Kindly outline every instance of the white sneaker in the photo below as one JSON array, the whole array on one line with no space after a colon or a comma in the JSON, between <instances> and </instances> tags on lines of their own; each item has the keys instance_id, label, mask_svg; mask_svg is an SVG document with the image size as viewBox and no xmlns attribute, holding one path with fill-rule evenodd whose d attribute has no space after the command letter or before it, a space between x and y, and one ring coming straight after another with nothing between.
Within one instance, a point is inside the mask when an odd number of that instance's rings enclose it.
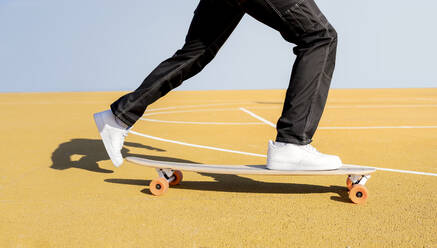
<instances>
[{"instance_id":1,"label":"white sneaker","mask_svg":"<svg viewBox=\"0 0 437 248\"><path fill-rule=\"evenodd\" d=\"M267 168L274 170L333 170L342 166L342 163L339 157L334 155L329 155L318 152L314 147L309 144L307 145L299 145L287 143L269 141L267 159Z\"/></svg>"},{"instance_id":2,"label":"white sneaker","mask_svg":"<svg viewBox=\"0 0 437 248\"><path fill-rule=\"evenodd\" d=\"M128 133L128 130L117 122L111 110L100 112L94 114L94 119L107 152L111 160L116 167L119 167L123 162L123 158L121 152L124 140Z\"/></svg>"}]
</instances>

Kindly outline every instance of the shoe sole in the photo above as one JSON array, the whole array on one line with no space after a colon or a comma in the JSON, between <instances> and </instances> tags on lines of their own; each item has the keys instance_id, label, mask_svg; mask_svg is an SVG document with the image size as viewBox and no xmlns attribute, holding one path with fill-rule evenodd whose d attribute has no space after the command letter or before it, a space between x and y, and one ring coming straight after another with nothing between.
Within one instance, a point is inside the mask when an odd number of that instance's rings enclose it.
<instances>
[{"instance_id":1,"label":"shoe sole","mask_svg":"<svg viewBox=\"0 0 437 248\"><path fill-rule=\"evenodd\" d=\"M94 114L94 120L100 136L104 145L106 151L114 166L118 167L122 164L120 163L118 163L113 159L114 155L111 151L113 150L113 148L109 139L103 134L103 128L105 124L104 123L103 119L99 113L95 113L97 114ZM102 130L100 130L100 126L101 128Z\"/></svg>"}]
</instances>

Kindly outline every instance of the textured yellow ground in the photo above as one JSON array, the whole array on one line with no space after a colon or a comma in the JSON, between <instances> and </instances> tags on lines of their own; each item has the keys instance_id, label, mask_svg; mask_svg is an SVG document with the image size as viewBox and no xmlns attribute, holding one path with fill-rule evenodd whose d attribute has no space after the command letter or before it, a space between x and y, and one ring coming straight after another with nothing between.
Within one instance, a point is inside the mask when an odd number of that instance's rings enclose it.
<instances>
[{"instance_id":1,"label":"textured yellow ground","mask_svg":"<svg viewBox=\"0 0 437 248\"><path fill-rule=\"evenodd\" d=\"M125 162L121 168L115 168L109 161L92 120L92 113L106 109L111 102L121 96L121 92L105 93L54 93L0 94L0 112L2 116L0 124L0 247L437 247L437 177L393 172L377 171L367 184L371 194L366 205L354 205L347 199L344 176L306 177L207 175L185 172L183 184L170 189L164 196L156 197L149 194L148 183L157 176L155 170ZM344 162L389 168L437 173L437 128L321 129L329 127L437 126L437 89L383 89L379 90L331 90L327 107L313 144L321 151L340 155ZM276 90L240 91L173 92L150 107L151 112L158 113L147 117L157 120L184 122L259 122L254 118L238 109L243 107L275 124L280 112L284 91ZM274 139L275 129L265 124L235 125L172 123L141 121L133 128L137 132L171 140L261 154L265 154L268 139ZM130 135L123 151L124 155L140 154L148 158L205 163L236 164L263 164L266 158L196 148Z\"/></svg>"}]
</instances>

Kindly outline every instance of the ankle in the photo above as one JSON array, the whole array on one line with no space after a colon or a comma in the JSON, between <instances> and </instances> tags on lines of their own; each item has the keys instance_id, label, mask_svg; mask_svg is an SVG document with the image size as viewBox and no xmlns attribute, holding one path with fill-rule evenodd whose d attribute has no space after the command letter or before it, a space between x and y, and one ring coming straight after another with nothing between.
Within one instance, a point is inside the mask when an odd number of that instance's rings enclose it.
<instances>
[{"instance_id":1,"label":"ankle","mask_svg":"<svg viewBox=\"0 0 437 248\"><path fill-rule=\"evenodd\" d=\"M121 127L125 129L129 129L131 127L125 123L116 116L114 116L115 118L116 123L121 126Z\"/></svg>"}]
</instances>

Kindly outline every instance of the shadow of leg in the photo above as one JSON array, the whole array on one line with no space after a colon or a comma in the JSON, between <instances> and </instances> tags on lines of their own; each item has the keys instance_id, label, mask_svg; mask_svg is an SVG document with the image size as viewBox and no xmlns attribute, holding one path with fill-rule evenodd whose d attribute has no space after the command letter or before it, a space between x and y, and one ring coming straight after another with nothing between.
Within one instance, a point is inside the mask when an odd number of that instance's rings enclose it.
<instances>
[{"instance_id":1,"label":"shadow of leg","mask_svg":"<svg viewBox=\"0 0 437 248\"><path fill-rule=\"evenodd\" d=\"M76 168L99 173L111 173L114 171L101 168L99 167L98 162L100 161L109 160L109 158L101 140L93 139L71 139L73 140L60 144L52 154L51 158L52 160L52 164L50 168L58 170L63 170L71 168ZM126 142L124 145L139 148L143 148L149 150L166 151L162 149L131 142ZM122 150L123 157L130 155L128 149L124 148ZM76 156L80 156L78 160L72 159Z\"/></svg>"}]
</instances>

